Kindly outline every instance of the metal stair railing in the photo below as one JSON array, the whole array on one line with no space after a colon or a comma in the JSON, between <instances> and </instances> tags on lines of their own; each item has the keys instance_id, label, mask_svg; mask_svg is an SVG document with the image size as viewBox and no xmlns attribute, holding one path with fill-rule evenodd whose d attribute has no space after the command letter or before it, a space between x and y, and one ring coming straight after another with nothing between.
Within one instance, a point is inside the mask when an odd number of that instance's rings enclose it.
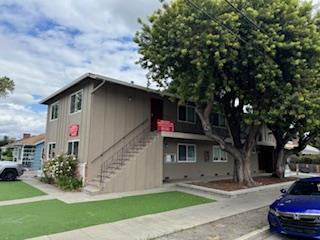
<instances>
[{"instance_id":1,"label":"metal stair railing","mask_svg":"<svg viewBox=\"0 0 320 240\"><path fill-rule=\"evenodd\" d=\"M100 185L106 177L105 174L110 166L115 163L122 164L125 162L125 156L128 155L130 149L131 149L136 146L139 146L139 144L145 144L144 142L147 138L149 136L148 133L150 133L150 127L148 123L147 127L144 128L127 143L119 150L116 152L109 158L101 164L100 171ZM128 158L130 158L129 155Z\"/></svg>"},{"instance_id":2,"label":"metal stair railing","mask_svg":"<svg viewBox=\"0 0 320 240\"><path fill-rule=\"evenodd\" d=\"M100 159L102 157L107 153L109 152L125 140L136 131L140 128L147 124L149 127L149 118L147 118L139 124L127 134L111 146L109 147L105 150L98 156L91 161L91 163L93 163Z\"/></svg>"}]
</instances>

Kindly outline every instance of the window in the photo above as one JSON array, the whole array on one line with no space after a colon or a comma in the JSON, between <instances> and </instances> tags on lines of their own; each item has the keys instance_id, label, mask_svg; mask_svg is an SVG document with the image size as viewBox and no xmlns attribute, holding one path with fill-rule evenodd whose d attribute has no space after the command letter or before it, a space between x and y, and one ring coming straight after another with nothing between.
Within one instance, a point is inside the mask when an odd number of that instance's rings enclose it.
<instances>
[{"instance_id":1,"label":"window","mask_svg":"<svg viewBox=\"0 0 320 240\"><path fill-rule=\"evenodd\" d=\"M213 162L227 162L227 153L220 148L220 146L213 146Z\"/></svg>"},{"instance_id":2,"label":"window","mask_svg":"<svg viewBox=\"0 0 320 240\"><path fill-rule=\"evenodd\" d=\"M213 126L218 127L222 127L222 128L226 127L226 121L224 115L219 113L214 113L212 114L211 115L211 122Z\"/></svg>"},{"instance_id":3,"label":"window","mask_svg":"<svg viewBox=\"0 0 320 240\"><path fill-rule=\"evenodd\" d=\"M178 120L182 122L193 123L197 122L196 121L196 117L195 108L196 107L188 105L186 106L179 106L178 109Z\"/></svg>"},{"instance_id":4,"label":"window","mask_svg":"<svg viewBox=\"0 0 320 240\"><path fill-rule=\"evenodd\" d=\"M196 145L192 144L178 144L178 162L196 162Z\"/></svg>"},{"instance_id":5,"label":"window","mask_svg":"<svg viewBox=\"0 0 320 240\"><path fill-rule=\"evenodd\" d=\"M70 96L70 112L71 114L74 113L80 112L82 108L82 92L83 94L82 90L80 91L79 91L75 93Z\"/></svg>"},{"instance_id":6,"label":"window","mask_svg":"<svg viewBox=\"0 0 320 240\"><path fill-rule=\"evenodd\" d=\"M73 141L69 141L68 144L67 154L70 155L72 155L78 157L79 147L79 140L75 140Z\"/></svg>"},{"instance_id":7,"label":"window","mask_svg":"<svg viewBox=\"0 0 320 240\"><path fill-rule=\"evenodd\" d=\"M56 143L48 143L48 159L52 159L55 158L56 152Z\"/></svg>"},{"instance_id":8,"label":"window","mask_svg":"<svg viewBox=\"0 0 320 240\"><path fill-rule=\"evenodd\" d=\"M59 104L57 103L55 103L51 105L50 116L51 114L50 119L50 120L54 120L58 119L59 111Z\"/></svg>"}]
</instances>

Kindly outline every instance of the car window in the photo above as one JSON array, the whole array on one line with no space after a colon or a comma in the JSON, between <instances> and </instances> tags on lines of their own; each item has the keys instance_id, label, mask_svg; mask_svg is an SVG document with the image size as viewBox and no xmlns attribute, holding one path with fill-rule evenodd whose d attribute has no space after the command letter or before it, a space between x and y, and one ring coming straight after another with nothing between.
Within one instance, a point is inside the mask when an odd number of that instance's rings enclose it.
<instances>
[{"instance_id":1,"label":"car window","mask_svg":"<svg viewBox=\"0 0 320 240\"><path fill-rule=\"evenodd\" d=\"M318 182L302 182L298 181L289 189L288 193L291 195L320 195L320 183Z\"/></svg>"}]
</instances>

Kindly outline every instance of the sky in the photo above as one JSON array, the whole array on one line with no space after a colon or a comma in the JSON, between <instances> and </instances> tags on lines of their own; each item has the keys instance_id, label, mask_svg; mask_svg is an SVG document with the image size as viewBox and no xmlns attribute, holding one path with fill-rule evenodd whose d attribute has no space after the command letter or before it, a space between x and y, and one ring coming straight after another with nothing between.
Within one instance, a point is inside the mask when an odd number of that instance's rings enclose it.
<instances>
[{"instance_id":1,"label":"sky","mask_svg":"<svg viewBox=\"0 0 320 240\"><path fill-rule=\"evenodd\" d=\"M45 124L47 107L39 104L40 100L87 72L96 73L146 86L145 72L135 63L138 59L137 47L132 40L135 33L140 27L137 21L138 16L144 18L149 15L161 5L158 0L28 0L0 0L0 76L6 76L14 80L16 87L14 93L4 99L0 98L0 137L4 135L19 138L25 132L35 134L45 132Z\"/></svg>"}]
</instances>

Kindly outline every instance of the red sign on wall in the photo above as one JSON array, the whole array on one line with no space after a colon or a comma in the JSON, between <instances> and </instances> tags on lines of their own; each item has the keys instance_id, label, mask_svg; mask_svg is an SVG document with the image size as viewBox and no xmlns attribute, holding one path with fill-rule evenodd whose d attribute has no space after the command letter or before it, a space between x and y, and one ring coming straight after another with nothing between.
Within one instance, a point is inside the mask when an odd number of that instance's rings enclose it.
<instances>
[{"instance_id":1,"label":"red sign on wall","mask_svg":"<svg viewBox=\"0 0 320 240\"><path fill-rule=\"evenodd\" d=\"M164 120L157 120L157 130L160 132L174 132L174 123L170 121Z\"/></svg>"},{"instance_id":2,"label":"red sign on wall","mask_svg":"<svg viewBox=\"0 0 320 240\"><path fill-rule=\"evenodd\" d=\"M79 124L72 124L74 125L70 125L69 128L69 136L72 137L77 137L79 133L79 126L80 128Z\"/></svg>"}]
</instances>

